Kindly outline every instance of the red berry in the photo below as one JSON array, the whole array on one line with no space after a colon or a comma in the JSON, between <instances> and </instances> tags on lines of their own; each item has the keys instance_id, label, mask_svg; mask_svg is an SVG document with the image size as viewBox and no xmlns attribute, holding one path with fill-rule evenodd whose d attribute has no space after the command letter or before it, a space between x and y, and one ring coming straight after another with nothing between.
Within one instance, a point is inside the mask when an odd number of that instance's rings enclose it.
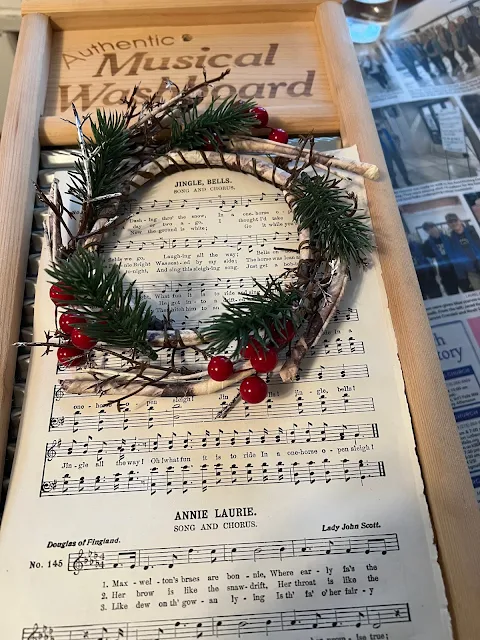
<instances>
[{"instance_id":1,"label":"red berry","mask_svg":"<svg viewBox=\"0 0 480 640\"><path fill-rule=\"evenodd\" d=\"M244 401L253 404L262 402L268 396L268 387L265 381L257 376L251 376L242 381L240 385L240 395Z\"/></svg>"},{"instance_id":2,"label":"red berry","mask_svg":"<svg viewBox=\"0 0 480 640\"><path fill-rule=\"evenodd\" d=\"M268 113L266 109L260 106L257 106L251 109L251 113L255 116L258 122L259 123L254 126L259 127L266 127L268 123Z\"/></svg>"},{"instance_id":3,"label":"red berry","mask_svg":"<svg viewBox=\"0 0 480 640\"><path fill-rule=\"evenodd\" d=\"M224 356L213 356L208 365L208 372L211 378L216 381L225 381L232 375L233 371L233 365L232 361L228 358Z\"/></svg>"},{"instance_id":4,"label":"red berry","mask_svg":"<svg viewBox=\"0 0 480 640\"><path fill-rule=\"evenodd\" d=\"M272 340L275 345L279 348L283 347L293 339L295 335L295 329L292 320L287 320L279 331L274 326L271 330Z\"/></svg>"},{"instance_id":5,"label":"red berry","mask_svg":"<svg viewBox=\"0 0 480 640\"><path fill-rule=\"evenodd\" d=\"M57 348L57 358L60 363L65 366L79 366L85 362L85 356L84 352L73 346L67 345Z\"/></svg>"},{"instance_id":6,"label":"red berry","mask_svg":"<svg viewBox=\"0 0 480 640\"><path fill-rule=\"evenodd\" d=\"M97 340L94 339L84 333L78 328L74 328L71 333L71 341L73 345L79 349L85 350L89 350L97 344Z\"/></svg>"},{"instance_id":7,"label":"red berry","mask_svg":"<svg viewBox=\"0 0 480 640\"><path fill-rule=\"evenodd\" d=\"M262 349L257 353L253 353L250 358L250 362L253 368L259 373L266 373L270 372L274 369L277 364L278 360L278 356L276 351L273 347L268 349Z\"/></svg>"},{"instance_id":8,"label":"red berry","mask_svg":"<svg viewBox=\"0 0 480 640\"><path fill-rule=\"evenodd\" d=\"M259 353L263 348L259 341L254 338L250 338L248 343L240 352L243 358L250 360L255 353Z\"/></svg>"},{"instance_id":9,"label":"red berry","mask_svg":"<svg viewBox=\"0 0 480 640\"><path fill-rule=\"evenodd\" d=\"M73 313L65 312L60 315L59 322L59 327L62 332L69 335L71 334L74 328L74 325L86 323L86 320L84 316L77 315Z\"/></svg>"},{"instance_id":10,"label":"red berry","mask_svg":"<svg viewBox=\"0 0 480 640\"><path fill-rule=\"evenodd\" d=\"M56 305L60 305L66 302L75 300L74 295L68 293L68 288L60 282L56 284L52 284L49 294L50 298Z\"/></svg>"},{"instance_id":11,"label":"red berry","mask_svg":"<svg viewBox=\"0 0 480 640\"><path fill-rule=\"evenodd\" d=\"M283 143L288 143L288 133L282 129L278 128L273 128L275 129L272 129L268 137L268 139L276 142Z\"/></svg>"},{"instance_id":12,"label":"red berry","mask_svg":"<svg viewBox=\"0 0 480 640\"><path fill-rule=\"evenodd\" d=\"M206 137L204 138L205 142L203 146L203 150L206 151L217 151L219 147L223 147L223 144L221 139L215 132L212 137L215 142L215 145L213 142L211 138Z\"/></svg>"}]
</instances>

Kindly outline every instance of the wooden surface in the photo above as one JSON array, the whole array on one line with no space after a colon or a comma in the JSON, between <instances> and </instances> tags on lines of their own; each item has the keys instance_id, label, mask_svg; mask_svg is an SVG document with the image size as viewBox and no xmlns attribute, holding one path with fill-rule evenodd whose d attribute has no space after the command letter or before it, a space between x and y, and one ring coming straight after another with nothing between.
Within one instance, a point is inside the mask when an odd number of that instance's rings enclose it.
<instances>
[{"instance_id":1,"label":"wooden surface","mask_svg":"<svg viewBox=\"0 0 480 640\"><path fill-rule=\"evenodd\" d=\"M242 99L253 98L268 109L272 125L282 127L294 134L312 130L325 133L337 131L339 124L314 26L312 22L297 24L294 29L289 23L248 25L160 27L57 32L53 36L52 58L45 109L46 118L41 125L41 140L43 144L69 145L76 142L76 130L60 118L70 118L72 100L80 112L90 112L97 107L123 109L123 98L129 94L135 84L140 85L141 97L149 97L156 92L158 96L169 97L171 93L164 83L169 77L181 87L188 81L196 83L203 79L203 64L209 77L216 77L228 67L232 73L210 90L213 96L224 97L236 94Z\"/></svg>"},{"instance_id":2,"label":"wooden surface","mask_svg":"<svg viewBox=\"0 0 480 640\"><path fill-rule=\"evenodd\" d=\"M74 30L92 28L92 19L96 29L127 27L133 24L139 27L155 24L166 26L231 24L262 24L276 22L312 21L318 2L310 0L204 0L200 2L196 0L141 0L133 3L129 0L23 0L21 12L25 15L31 13L44 13L50 16L53 27L60 30Z\"/></svg>"},{"instance_id":3,"label":"wooden surface","mask_svg":"<svg viewBox=\"0 0 480 640\"><path fill-rule=\"evenodd\" d=\"M0 325L0 379L2 383L0 394L0 478L3 474L4 455L9 422L17 352L12 344L18 340L31 229L34 198L32 182L37 177L39 153L38 128L40 114L43 108L50 53L50 31L47 17L33 14L22 21L0 144L0 306L2 318Z\"/></svg>"},{"instance_id":4,"label":"wooden surface","mask_svg":"<svg viewBox=\"0 0 480 640\"><path fill-rule=\"evenodd\" d=\"M337 96L343 144L357 144L361 159L378 165L384 178L378 183L367 182L366 186L372 220L399 353L430 510L439 547L440 555L457 640L480 640L480 517L463 451L414 268L362 79L341 6L327 2L318 8L316 22L320 38L329 52L328 63L333 93Z\"/></svg>"},{"instance_id":5,"label":"wooden surface","mask_svg":"<svg viewBox=\"0 0 480 640\"><path fill-rule=\"evenodd\" d=\"M24 0L23 11L26 15L0 152L0 161L8 157L0 178L0 254L1 258L0 301L5 318L13 318L13 326L0 328L0 374L4 380L0 419L0 438L7 424L14 370L14 350L9 346L17 337L33 197L26 185L35 176L38 144L35 140L48 62L48 28L44 17L29 14L38 10L50 13L54 25L77 30L55 35L55 58L48 92L48 118L42 122L43 139L59 145L73 143L72 129L59 127L61 101L58 86L68 87L70 99L73 83L90 84L94 54L72 64L72 81L64 68L57 65L57 55L72 54L73 46L90 46L93 32L95 42L115 32L119 42L131 38L138 27L161 23L158 32L164 35L167 28L181 37L186 30L174 25L196 24L187 30L194 40L182 41L182 53L207 31L211 40L206 44L216 53L240 52L244 37L251 47L252 37L265 48L269 35L277 34L288 51L282 61L294 82L308 69L317 69L315 92L299 109L297 98L270 104L266 98L257 98L271 110L276 125L282 123L291 133L301 130L332 131L321 126L337 127L340 118L344 144L357 144L362 159L379 165L385 178L379 183L367 183L367 191L413 423L457 639L480 640L480 517L428 321L361 77L340 4L325 2L313 13L318 2L277 0L273 2L248 0L236 4L219 0L203 0L201 10L197 0L164 0L159 10L157 0L141 0L134 4L126 0ZM273 66L238 67L249 83L285 81ZM325 69L317 39L317 31L329 58ZM329 73L338 106L333 104L325 81ZM292 41L290 22L312 20L295 25L301 35ZM135 51L113 46L113 51L130 57ZM145 77L127 76L129 88ZM121 73L117 71L109 89L114 89ZM99 31L81 32L93 23ZM247 12L253 24L242 26ZM101 75L95 79L103 83L112 81ZM237 83L233 69L230 79L237 89ZM215 25L229 22L228 28ZM160 78L169 73L160 69Z\"/></svg>"},{"instance_id":6,"label":"wooden surface","mask_svg":"<svg viewBox=\"0 0 480 640\"><path fill-rule=\"evenodd\" d=\"M0 58L1 62L0 71L0 134L2 129L5 112L8 93L8 89L14 61L17 37L16 34L0 30Z\"/></svg>"}]
</instances>

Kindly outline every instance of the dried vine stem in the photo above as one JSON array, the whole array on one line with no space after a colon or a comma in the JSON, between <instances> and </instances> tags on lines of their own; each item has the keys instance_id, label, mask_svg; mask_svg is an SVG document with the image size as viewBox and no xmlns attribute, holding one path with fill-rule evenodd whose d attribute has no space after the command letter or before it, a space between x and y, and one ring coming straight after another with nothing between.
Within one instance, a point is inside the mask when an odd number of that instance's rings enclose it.
<instances>
[{"instance_id":1,"label":"dried vine stem","mask_svg":"<svg viewBox=\"0 0 480 640\"><path fill-rule=\"evenodd\" d=\"M342 297L346 285L348 280L348 268L339 261L334 266L330 285L328 290L329 300L322 308L318 310L310 320L304 334L299 338L294 346L290 355L283 365L280 371L280 376L283 382L289 382L293 381L297 373L301 362L311 347L315 345L323 333L329 321L334 314Z\"/></svg>"},{"instance_id":2,"label":"dried vine stem","mask_svg":"<svg viewBox=\"0 0 480 640\"><path fill-rule=\"evenodd\" d=\"M297 158L299 151L290 145L251 136L233 136L230 140L226 142L226 147L232 150L243 153L270 153L294 159ZM360 175L367 179L376 180L379 178L379 170L377 166L372 164L350 160L346 160L342 158L325 154L314 150L304 149L300 151L301 157L308 159L310 155L313 161L317 164L326 168L333 166L351 173Z\"/></svg>"},{"instance_id":3,"label":"dried vine stem","mask_svg":"<svg viewBox=\"0 0 480 640\"><path fill-rule=\"evenodd\" d=\"M148 341L153 347L168 348L174 348L193 347L207 343L206 342L199 331L187 330L170 330L164 331L150 330L146 332Z\"/></svg>"},{"instance_id":4,"label":"dried vine stem","mask_svg":"<svg viewBox=\"0 0 480 640\"><path fill-rule=\"evenodd\" d=\"M134 191L161 174L169 174L173 171L179 171L197 168L223 168L255 176L261 180L269 182L278 188L286 189L293 175L289 172L276 167L271 163L257 158L251 155L232 153L225 153L206 151L171 151L153 160L141 168L130 180L128 196L132 195ZM288 196L288 191L283 195Z\"/></svg>"},{"instance_id":5,"label":"dried vine stem","mask_svg":"<svg viewBox=\"0 0 480 640\"><path fill-rule=\"evenodd\" d=\"M230 73L230 69L227 69L214 79L208 79L205 77L204 81L194 86L188 87L179 92L179 93L168 101L147 112L138 119L130 128L132 132L138 132L142 126L154 119L158 119L161 115L171 111L173 107L179 104L183 100L192 94L199 91L210 84L220 81Z\"/></svg>"},{"instance_id":6,"label":"dried vine stem","mask_svg":"<svg viewBox=\"0 0 480 640\"><path fill-rule=\"evenodd\" d=\"M160 386L137 382L123 382L117 378L104 382L96 381L92 375L87 379L82 379L80 371L74 379L67 379L60 382L61 388L66 392L74 394L81 394L90 392L95 384L100 385L101 394L116 395L120 393L153 397L178 397L208 395L239 384L242 380L252 375L253 369L249 368L232 375L229 379L223 382L217 382L209 378L200 382L176 381Z\"/></svg>"}]
</instances>

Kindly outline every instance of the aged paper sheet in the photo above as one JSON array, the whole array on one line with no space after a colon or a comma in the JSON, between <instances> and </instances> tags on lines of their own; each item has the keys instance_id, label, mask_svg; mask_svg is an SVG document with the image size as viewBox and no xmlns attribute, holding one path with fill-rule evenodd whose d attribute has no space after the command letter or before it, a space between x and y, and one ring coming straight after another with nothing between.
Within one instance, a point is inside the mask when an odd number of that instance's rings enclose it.
<instances>
[{"instance_id":1,"label":"aged paper sheet","mask_svg":"<svg viewBox=\"0 0 480 640\"><path fill-rule=\"evenodd\" d=\"M237 393L232 389L206 397L161 399L129 397L118 407L99 395L69 396L58 384L73 373L57 369L55 354L42 357L39 349L32 358L20 442L0 537L0 563L3 634L5 640L153 640L218 636L271 635L318 640L443 640L451 637L446 601L431 530L380 268L376 262L368 271L354 273L339 311L304 363L298 381L283 385L273 376L268 401L258 405L239 405L223 420L216 419L217 411ZM296 231L285 203L275 188L252 177L225 171L199 170L172 175L137 192L130 220L105 245L105 260L120 263L129 280L137 280L160 318L169 305L176 326L191 327L220 311L222 298L233 299L250 290L253 283L296 263L297 255L282 249L297 247ZM39 339L55 325L45 277L39 276L34 336ZM193 370L206 366L201 355L190 350L175 357ZM121 355L98 357L104 370L123 365ZM357 184L361 206L366 206L361 183Z\"/></svg>"}]
</instances>

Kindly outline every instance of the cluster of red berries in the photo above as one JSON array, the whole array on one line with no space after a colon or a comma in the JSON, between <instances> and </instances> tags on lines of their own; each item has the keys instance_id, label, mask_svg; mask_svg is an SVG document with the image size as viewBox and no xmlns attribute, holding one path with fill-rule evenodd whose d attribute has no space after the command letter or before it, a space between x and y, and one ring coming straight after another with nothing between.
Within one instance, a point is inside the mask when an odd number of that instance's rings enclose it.
<instances>
[{"instance_id":1,"label":"cluster of red berries","mask_svg":"<svg viewBox=\"0 0 480 640\"><path fill-rule=\"evenodd\" d=\"M256 106L251 109L251 113L255 116L258 123L257 128L264 128L268 127L268 122L269 116L267 110L260 106ZM280 128L271 128L268 139L277 142L287 144L289 136L287 132ZM208 151L214 151L222 146L222 142L218 135L214 134L213 138L215 143L207 139L203 147L203 150Z\"/></svg>"},{"instance_id":2,"label":"cluster of red berries","mask_svg":"<svg viewBox=\"0 0 480 640\"><path fill-rule=\"evenodd\" d=\"M62 333L69 336L69 343L62 346L57 349L57 358L60 363L65 366L81 366L85 361L85 352L91 349L96 345L97 341L87 335L79 328L75 325L84 324L88 321L82 315L70 312L63 312L59 318L59 328ZM50 298L57 306L67 305L72 303L75 298L62 283L52 284L49 292Z\"/></svg>"},{"instance_id":3,"label":"cluster of red berries","mask_svg":"<svg viewBox=\"0 0 480 640\"><path fill-rule=\"evenodd\" d=\"M268 126L268 121L269 117L266 109L260 106L255 106L251 111L255 116L258 122L258 127L264 128ZM268 139L275 142L284 143L284 144L288 143L288 134L285 130L278 128L271 128L270 133Z\"/></svg>"},{"instance_id":4,"label":"cluster of red berries","mask_svg":"<svg viewBox=\"0 0 480 640\"><path fill-rule=\"evenodd\" d=\"M245 359L249 360L252 367L258 373L271 373L275 368L278 361L277 348L281 348L293 339L295 332L292 321L288 320L281 331L272 328L272 340L275 346L263 347L256 339L251 338L246 347L240 353ZM253 375L240 382L240 395L244 401L253 404L261 402L267 397L268 387L265 381L257 375ZM226 381L234 372L234 363L226 356L213 356L208 365L208 372L211 378L216 381Z\"/></svg>"}]
</instances>

